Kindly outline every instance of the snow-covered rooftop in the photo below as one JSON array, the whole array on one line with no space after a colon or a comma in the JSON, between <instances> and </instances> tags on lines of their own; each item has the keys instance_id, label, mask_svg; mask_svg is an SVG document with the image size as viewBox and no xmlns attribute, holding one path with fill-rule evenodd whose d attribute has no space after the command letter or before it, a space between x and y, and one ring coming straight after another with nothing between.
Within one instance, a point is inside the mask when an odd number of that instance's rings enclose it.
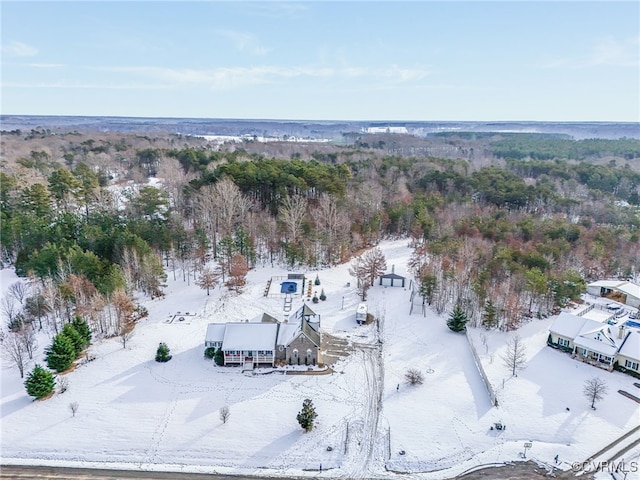
<instances>
[{"instance_id":1,"label":"snow-covered rooftop","mask_svg":"<svg viewBox=\"0 0 640 480\"><path fill-rule=\"evenodd\" d=\"M550 328L550 332L554 333L561 336L574 339L582 329L584 325L588 320L582 317L570 314L566 312L561 312ZM596 323L595 321L589 320L590 321Z\"/></svg>"},{"instance_id":2,"label":"snow-covered rooftop","mask_svg":"<svg viewBox=\"0 0 640 480\"><path fill-rule=\"evenodd\" d=\"M300 324L295 323L293 324L288 323L286 324L281 324L279 331L277 344L287 346L295 337L301 330L300 328Z\"/></svg>"},{"instance_id":3,"label":"snow-covered rooftop","mask_svg":"<svg viewBox=\"0 0 640 480\"><path fill-rule=\"evenodd\" d=\"M222 342L224 337L225 330L226 324L208 324L205 338L205 342Z\"/></svg>"},{"instance_id":4,"label":"snow-covered rooftop","mask_svg":"<svg viewBox=\"0 0 640 480\"><path fill-rule=\"evenodd\" d=\"M625 339L619 350L619 354L632 359L636 360L640 362L640 332L631 329L625 337Z\"/></svg>"},{"instance_id":5,"label":"snow-covered rooftop","mask_svg":"<svg viewBox=\"0 0 640 480\"><path fill-rule=\"evenodd\" d=\"M273 323L227 323L223 340L224 350L274 350L276 343L278 325Z\"/></svg>"}]
</instances>

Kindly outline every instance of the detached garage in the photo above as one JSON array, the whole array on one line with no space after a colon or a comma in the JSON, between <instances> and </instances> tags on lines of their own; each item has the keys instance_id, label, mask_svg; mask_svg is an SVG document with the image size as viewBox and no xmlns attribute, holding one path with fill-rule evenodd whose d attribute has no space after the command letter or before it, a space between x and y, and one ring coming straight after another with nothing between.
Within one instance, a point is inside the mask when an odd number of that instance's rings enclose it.
<instances>
[{"instance_id":1,"label":"detached garage","mask_svg":"<svg viewBox=\"0 0 640 480\"><path fill-rule=\"evenodd\" d=\"M640 286L628 281L610 280L602 280L591 283L587 285L587 292L595 296L607 297L633 307L640 308Z\"/></svg>"},{"instance_id":2,"label":"detached garage","mask_svg":"<svg viewBox=\"0 0 640 480\"><path fill-rule=\"evenodd\" d=\"M380 285L386 286L397 287L405 287L405 277L396 274L392 272L393 273L386 274L380 277Z\"/></svg>"}]
</instances>

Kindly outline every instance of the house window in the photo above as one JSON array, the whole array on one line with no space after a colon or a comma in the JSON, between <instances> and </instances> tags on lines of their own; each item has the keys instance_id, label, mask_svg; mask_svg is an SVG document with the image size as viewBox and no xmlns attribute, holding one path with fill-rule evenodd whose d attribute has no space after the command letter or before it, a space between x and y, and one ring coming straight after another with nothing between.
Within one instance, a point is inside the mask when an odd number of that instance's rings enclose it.
<instances>
[{"instance_id":1,"label":"house window","mask_svg":"<svg viewBox=\"0 0 640 480\"><path fill-rule=\"evenodd\" d=\"M569 340L562 338L558 338L558 345L565 347L569 347Z\"/></svg>"},{"instance_id":2,"label":"house window","mask_svg":"<svg viewBox=\"0 0 640 480\"><path fill-rule=\"evenodd\" d=\"M638 362L631 361L629 360L625 360L625 367L634 370L638 370L639 365Z\"/></svg>"},{"instance_id":3,"label":"house window","mask_svg":"<svg viewBox=\"0 0 640 480\"><path fill-rule=\"evenodd\" d=\"M583 348L582 353L583 356L587 357L588 355L588 350L585 348Z\"/></svg>"}]
</instances>

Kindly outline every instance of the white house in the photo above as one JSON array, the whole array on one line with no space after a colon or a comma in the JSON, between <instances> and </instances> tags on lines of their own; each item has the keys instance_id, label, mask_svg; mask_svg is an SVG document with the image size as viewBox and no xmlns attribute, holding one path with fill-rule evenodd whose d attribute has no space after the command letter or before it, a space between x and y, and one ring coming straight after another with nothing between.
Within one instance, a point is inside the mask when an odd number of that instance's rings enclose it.
<instances>
[{"instance_id":1,"label":"white house","mask_svg":"<svg viewBox=\"0 0 640 480\"><path fill-rule=\"evenodd\" d=\"M241 365L245 369L251 369L258 365L267 365L274 366L276 362L282 362L299 365L316 365L321 363L320 352L321 341L320 328L320 317L305 304L291 318L291 323L280 322L272 316L265 313L258 316L250 321L213 324L208 325L205 340L205 347L219 348L223 351L224 365Z\"/></svg>"},{"instance_id":2,"label":"white house","mask_svg":"<svg viewBox=\"0 0 640 480\"><path fill-rule=\"evenodd\" d=\"M607 297L612 294L618 294L622 303L636 308L640 308L640 286L628 281L612 280L598 280L587 285L587 292L595 296Z\"/></svg>"},{"instance_id":3,"label":"white house","mask_svg":"<svg viewBox=\"0 0 640 480\"><path fill-rule=\"evenodd\" d=\"M572 354L574 358L579 359L587 363L611 370L616 366L639 373L640 355L640 332L623 324L619 325L612 325L562 312L550 327L548 343L551 347L559 348Z\"/></svg>"},{"instance_id":4,"label":"white house","mask_svg":"<svg viewBox=\"0 0 640 480\"><path fill-rule=\"evenodd\" d=\"M275 323L267 323L242 322L238 323L229 323L225 324L225 329L221 347L224 355L224 365L241 365L252 369L254 365L265 364L274 365L275 361L276 342L277 338L279 325Z\"/></svg>"}]
</instances>

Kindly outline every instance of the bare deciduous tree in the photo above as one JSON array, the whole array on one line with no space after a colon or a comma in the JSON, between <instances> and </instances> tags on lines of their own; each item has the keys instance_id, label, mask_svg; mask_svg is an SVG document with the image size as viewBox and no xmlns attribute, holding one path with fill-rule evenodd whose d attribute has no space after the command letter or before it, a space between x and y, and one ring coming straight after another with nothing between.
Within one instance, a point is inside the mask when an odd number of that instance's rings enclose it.
<instances>
[{"instance_id":1,"label":"bare deciduous tree","mask_svg":"<svg viewBox=\"0 0 640 480\"><path fill-rule=\"evenodd\" d=\"M225 405L226 406L221 407L219 413L220 420L224 423L226 423L230 416L230 409L229 407Z\"/></svg>"},{"instance_id":2,"label":"bare deciduous tree","mask_svg":"<svg viewBox=\"0 0 640 480\"><path fill-rule=\"evenodd\" d=\"M411 385L419 385L423 383L424 379L422 372L419 370L414 368L410 368L405 374L405 378L407 382Z\"/></svg>"},{"instance_id":3,"label":"bare deciduous tree","mask_svg":"<svg viewBox=\"0 0 640 480\"><path fill-rule=\"evenodd\" d=\"M376 247L353 260L349 273L357 278L359 292L363 301L366 300L366 295L369 288L374 284L375 278L384 274L386 267L386 260L380 248Z\"/></svg>"},{"instance_id":4,"label":"bare deciduous tree","mask_svg":"<svg viewBox=\"0 0 640 480\"><path fill-rule=\"evenodd\" d=\"M517 372L525 367L527 360L525 351L526 349L519 335L515 334L508 343L506 352L501 358L503 359L505 366L511 370L513 376L517 376Z\"/></svg>"},{"instance_id":5,"label":"bare deciduous tree","mask_svg":"<svg viewBox=\"0 0 640 480\"><path fill-rule=\"evenodd\" d=\"M20 331L16 333L22 343L27 354L30 360L33 359L34 352L38 346L36 335L32 327L30 326L24 326Z\"/></svg>"},{"instance_id":6,"label":"bare deciduous tree","mask_svg":"<svg viewBox=\"0 0 640 480\"><path fill-rule=\"evenodd\" d=\"M13 297L22 305L27 294L29 289L27 284L23 282L15 282L8 287L7 294Z\"/></svg>"},{"instance_id":7,"label":"bare deciduous tree","mask_svg":"<svg viewBox=\"0 0 640 480\"><path fill-rule=\"evenodd\" d=\"M587 380L586 381L583 388L583 392L586 398L591 401L591 408L595 410L595 402L601 400L607 392L608 388L607 383L602 379L598 377L594 377Z\"/></svg>"},{"instance_id":8,"label":"bare deciduous tree","mask_svg":"<svg viewBox=\"0 0 640 480\"><path fill-rule=\"evenodd\" d=\"M135 334L135 332L133 329L127 330L128 329L124 329L120 331L119 337L120 341L123 347L123 349L126 349L128 343Z\"/></svg>"},{"instance_id":9,"label":"bare deciduous tree","mask_svg":"<svg viewBox=\"0 0 640 480\"><path fill-rule=\"evenodd\" d=\"M67 377L61 377L61 376L56 379L56 382L58 386L58 393L60 394L64 393L68 390L69 386L69 382Z\"/></svg>"},{"instance_id":10,"label":"bare deciduous tree","mask_svg":"<svg viewBox=\"0 0 640 480\"><path fill-rule=\"evenodd\" d=\"M75 417L76 412L77 412L79 407L79 403L75 401L69 403L69 408L71 412L73 417Z\"/></svg>"},{"instance_id":11,"label":"bare deciduous tree","mask_svg":"<svg viewBox=\"0 0 640 480\"><path fill-rule=\"evenodd\" d=\"M289 241L292 243L296 243L301 232L303 223L306 215L307 204L307 200L303 197L299 195L285 197L279 209L280 218L287 230L289 237Z\"/></svg>"},{"instance_id":12,"label":"bare deciduous tree","mask_svg":"<svg viewBox=\"0 0 640 480\"><path fill-rule=\"evenodd\" d=\"M2 298L1 305L1 309L4 314L7 318L7 325L11 331L16 329L15 321L17 316L19 312L19 306L14 296L6 295Z\"/></svg>"},{"instance_id":13,"label":"bare deciduous tree","mask_svg":"<svg viewBox=\"0 0 640 480\"><path fill-rule=\"evenodd\" d=\"M346 231L349 227L349 223L343 211L341 210L335 197L329 194L322 194L318 202L318 206L313 213L318 232L326 249L326 262L333 265L340 258L336 258L336 252L339 252L339 248L342 238L346 235Z\"/></svg>"},{"instance_id":14,"label":"bare deciduous tree","mask_svg":"<svg viewBox=\"0 0 640 480\"><path fill-rule=\"evenodd\" d=\"M9 333L4 339L2 343L3 346L2 351L3 356L17 368L21 378L24 378L24 369L28 362L28 355L24 343L18 333Z\"/></svg>"}]
</instances>

